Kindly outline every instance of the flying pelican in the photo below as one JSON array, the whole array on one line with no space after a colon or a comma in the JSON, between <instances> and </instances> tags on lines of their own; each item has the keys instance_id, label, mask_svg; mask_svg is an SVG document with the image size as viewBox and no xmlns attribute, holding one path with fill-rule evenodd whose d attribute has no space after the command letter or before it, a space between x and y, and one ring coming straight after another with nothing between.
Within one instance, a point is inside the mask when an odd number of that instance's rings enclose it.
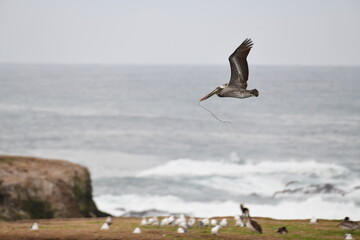
<instances>
[{"instance_id":1,"label":"flying pelican","mask_svg":"<svg viewBox=\"0 0 360 240\"><path fill-rule=\"evenodd\" d=\"M233 54L230 55L229 59L231 70L231 77L229 83L221 85L217 87L212 91L204 97L199 100L199 102L203 101L207 99L216 93L219 97L221 97L246 98L255 96L258 97L259 93L257 89L247 90L247 82L249 73L248 64L246 59L253 45L252 39L245 39L245 41L235 50Z\"/></svg>"}]
</instances>

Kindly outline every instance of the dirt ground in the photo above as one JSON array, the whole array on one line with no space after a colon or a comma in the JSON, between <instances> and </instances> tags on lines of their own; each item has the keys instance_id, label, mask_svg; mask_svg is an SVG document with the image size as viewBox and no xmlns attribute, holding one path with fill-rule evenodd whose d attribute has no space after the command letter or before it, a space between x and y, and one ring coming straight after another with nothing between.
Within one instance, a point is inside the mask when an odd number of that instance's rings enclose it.
<instances>
[{"instance_id":1,"label":"dirt ground","mask_svg":"<svg viewBox=\"0 0 360 240\"><path fill-rule=\"evenodd\" d=\"M262 226L264 233L260 234L252 232L248 228L235 227L233 217L227 217L229 225L225 228L221 228L218 235L211 235L210 232L211 227L197 227L191 228L186 234L178 234L175 226L160 227L154 226L140 226L141 219L137 218L113 218L113 223L108 230L100 230L101 225L105 222L105 218L56 219L28 220L24 220L13 222L0 222L0 240L92 240L149 239L229 239L251 239L255 240L260 239L266 240L279 239L328 239L343 239L345 231L336 226L339 220L321 220L316 224L310 224L308 220L278 220L263 218L254 218ZM282 235L275 233L276 229L282 226L286 226L289 231L287 235ZM35 222L39 223L39 230L35 231L29 230L29 226ZM133 234L132 232L136 227L140 227L143 232L139 234ZM360 231L353 233L354 239L360 239ZM216 218L220 220L223 218Z\"/></svg>"}]
</instances>

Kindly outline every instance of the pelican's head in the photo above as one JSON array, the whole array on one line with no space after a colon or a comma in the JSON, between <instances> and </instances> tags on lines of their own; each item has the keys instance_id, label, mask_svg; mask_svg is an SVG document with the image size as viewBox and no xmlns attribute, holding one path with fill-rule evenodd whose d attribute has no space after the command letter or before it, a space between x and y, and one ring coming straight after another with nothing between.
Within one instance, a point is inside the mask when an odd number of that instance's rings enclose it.
<instances>
[{"instance_id":1,"label":"pelican's head","mask_svg":"<svg viewBox=\"0 0 360 240\"><path fill-rule=\"evenodd\" d=\"M205 96L199 100L199 102L203 101L209 98L215 94L219 94L226 86L226 84L222 85L220 85L217 87L212 91Z\"/></svg>"}]
</instances>

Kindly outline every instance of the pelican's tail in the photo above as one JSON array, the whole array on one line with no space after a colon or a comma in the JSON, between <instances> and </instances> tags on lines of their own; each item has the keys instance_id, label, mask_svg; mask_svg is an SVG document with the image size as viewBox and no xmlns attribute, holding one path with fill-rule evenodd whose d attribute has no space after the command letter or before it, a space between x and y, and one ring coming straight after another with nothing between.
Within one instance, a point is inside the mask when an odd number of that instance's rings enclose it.
<instances>
[{"instance_id":1,"label":"pelican's tail","mask_svg":"<svg viewBox=\"0 0 360 240\"><path fill-rule=\"evenodd\" d=\"M259 95L259 91L257 89L254 89L250 90L250 93L255 96L258 97Z\"/></svg>"}]
</instances>

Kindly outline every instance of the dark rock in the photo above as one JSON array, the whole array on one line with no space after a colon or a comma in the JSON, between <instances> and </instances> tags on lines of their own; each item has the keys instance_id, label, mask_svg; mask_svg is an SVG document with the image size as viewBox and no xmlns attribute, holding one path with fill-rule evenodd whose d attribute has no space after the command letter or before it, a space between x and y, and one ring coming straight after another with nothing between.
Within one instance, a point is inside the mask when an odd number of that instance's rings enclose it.
<instances>
[{"instance_id":1,"label":"dark rock","mask_svg":"<svg viewBox=\"0 0 360 240\"><path fill-rule=\"evenodd\" d=\"M24 219L82 217L101 217L109 215L98 210L92 198L92 191L90 175L87 169L79 165L64 161L58 160L50 160L28 157L4 156L0 156L0 220L11 220Z\"/></svg>"}]
</instances>

